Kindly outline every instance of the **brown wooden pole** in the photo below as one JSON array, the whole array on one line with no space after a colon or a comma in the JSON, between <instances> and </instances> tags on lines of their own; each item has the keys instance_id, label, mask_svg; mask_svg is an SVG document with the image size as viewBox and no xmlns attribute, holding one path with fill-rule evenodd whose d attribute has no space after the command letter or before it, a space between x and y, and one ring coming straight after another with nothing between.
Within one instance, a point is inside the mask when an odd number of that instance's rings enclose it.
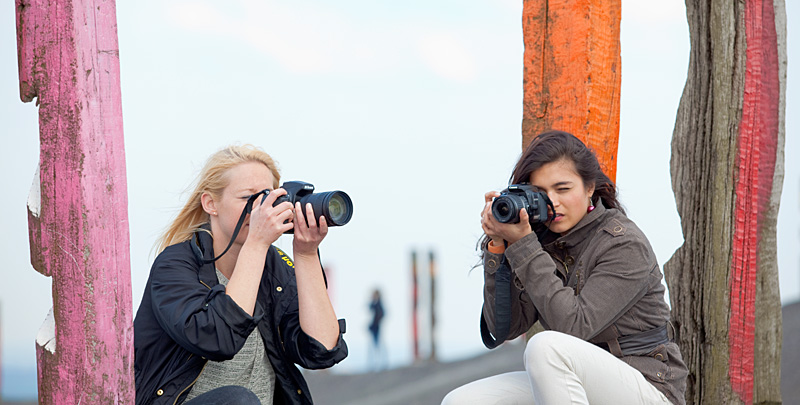
<instances>
[{"instance_id":1,"label":"brown wooden pole","mask_svg":"<svg viewBox=\"0 0 800 405\"><path fill-rule=\"evenodd\" d=\"M692 0L686 2L691 44L689 72L679 107L672 142L672 183L685 242L665 265L665 273L670 290L673 321L678 330L678 341L690 372L686 396L688 404L767 404L780 403L781 313L776 256L776 222L783 177L786 52L785 9L783 0L750 0L735 2Z\"/></svg>"}]
</instances>

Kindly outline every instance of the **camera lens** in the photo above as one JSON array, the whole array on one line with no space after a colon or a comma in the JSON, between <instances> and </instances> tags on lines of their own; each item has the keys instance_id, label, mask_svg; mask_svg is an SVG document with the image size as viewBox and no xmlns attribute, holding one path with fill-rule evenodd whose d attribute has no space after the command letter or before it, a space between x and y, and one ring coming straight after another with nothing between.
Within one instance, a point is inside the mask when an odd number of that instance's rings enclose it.
<instances>
[{"instance_id":1,"label":"camera lens","mask_svg":"<svg viewBox=\"0 0 800 405\"><path fill-rule=\"evenodd\" d=\"M510 211L510 210L507 204L501 204L499 205L498 206L497 211L500 216L504 218L507 217Z\"/></svg>"},{"instance_id":2,"label":"camera lens","mask_svg":"<svg viewBox=\"0 0 800 405\"><path fill-rule=\"evenodd\" d=\"M320 216L324 216L329 226L339 226L344 225L351 219L353 210L352 202L347 194L341 191L332 191L313 194L303 197L301 202L303 206L307 203L311 203L318 222Z\"/></svg>"},{"instance_id":3,"label":"camera lens","mask_svg":"<svg viewBox=\"0 0 800 405\"><path fill-rule=\"evenodd\" d=\"M492 205L492 212L497 221L503 223L519 223L519 212L521 207L512 195L502 195L495 199Z\"/></svg>"},{"instance_id":4,"label":"camera lens","mask_svg":"<svg viewBox=\"0 0 800 405\"><path fill-rule=\"evenodd\" d=\"M337 223L344 221L348 213L348 209L346 207L346 203L343 197L339 195L333 195L330 199L328 206L328 210L330 214L332 222Z\"/></svg>"}]
</instances>

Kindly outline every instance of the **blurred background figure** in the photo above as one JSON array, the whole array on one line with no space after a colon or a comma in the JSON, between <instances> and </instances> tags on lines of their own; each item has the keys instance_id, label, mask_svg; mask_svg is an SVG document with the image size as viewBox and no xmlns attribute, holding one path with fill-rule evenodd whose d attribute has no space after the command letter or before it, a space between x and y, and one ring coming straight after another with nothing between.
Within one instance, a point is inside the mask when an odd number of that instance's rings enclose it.
<instances>
[{"instance_id":1,"label":"blurred background figure","mask_svg":"<svg viewBox=\"0 0 800 405\"><path fill-rule=\"evenodd\" d=\"M379 289L375 288L372 294L371 300L369 305L369 309L372 314L370 323L368 327L372 340L369 348L368 361L368 367L373 370L377 371L387 368L388 358L386 349L381 342L380 337L380 326L385 314L381 298L381 294Z\"/></svg>"}]
</instances>

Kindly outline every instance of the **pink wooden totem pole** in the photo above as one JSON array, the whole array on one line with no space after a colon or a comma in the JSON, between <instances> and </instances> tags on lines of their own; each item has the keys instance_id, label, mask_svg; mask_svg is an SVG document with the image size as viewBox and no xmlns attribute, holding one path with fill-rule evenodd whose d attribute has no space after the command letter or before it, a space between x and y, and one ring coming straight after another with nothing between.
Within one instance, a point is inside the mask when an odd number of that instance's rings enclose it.
<instances>
[{"instance_id":1,"label":"pink wooden totem pole","mask_svg":"<svg viewBox=\"0 0 800 405\"><path fill-rule=\"evenodd\" d=\"M37 97L40 132L40 163L29 198L28 211L32 266L38 271L53 278L53 309L37 338L39 402L45 404L130 404L134 402L132 309L126 184L115 2L110 0L16 0L16 13L21 100L27 103Z\"/></svg>"}]
</instances>

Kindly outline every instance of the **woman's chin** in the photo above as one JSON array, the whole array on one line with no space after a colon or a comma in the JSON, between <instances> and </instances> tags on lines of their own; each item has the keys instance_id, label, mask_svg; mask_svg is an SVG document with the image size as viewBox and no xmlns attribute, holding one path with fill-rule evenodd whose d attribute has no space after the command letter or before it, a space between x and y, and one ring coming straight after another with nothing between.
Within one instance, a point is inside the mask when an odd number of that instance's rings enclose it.
<instances>
[{"instance_id":1,"label":"woman's chin","mask_svg":"<svg viewBox=\"0 0 800 405\"><path fill-rule=\"evenodd\" d=\"M557 223L553 223L548 227L552 232L561 234L569 230L569 227L565 226L565 224L558 222Z\"/></svg>"}]
</instances>

